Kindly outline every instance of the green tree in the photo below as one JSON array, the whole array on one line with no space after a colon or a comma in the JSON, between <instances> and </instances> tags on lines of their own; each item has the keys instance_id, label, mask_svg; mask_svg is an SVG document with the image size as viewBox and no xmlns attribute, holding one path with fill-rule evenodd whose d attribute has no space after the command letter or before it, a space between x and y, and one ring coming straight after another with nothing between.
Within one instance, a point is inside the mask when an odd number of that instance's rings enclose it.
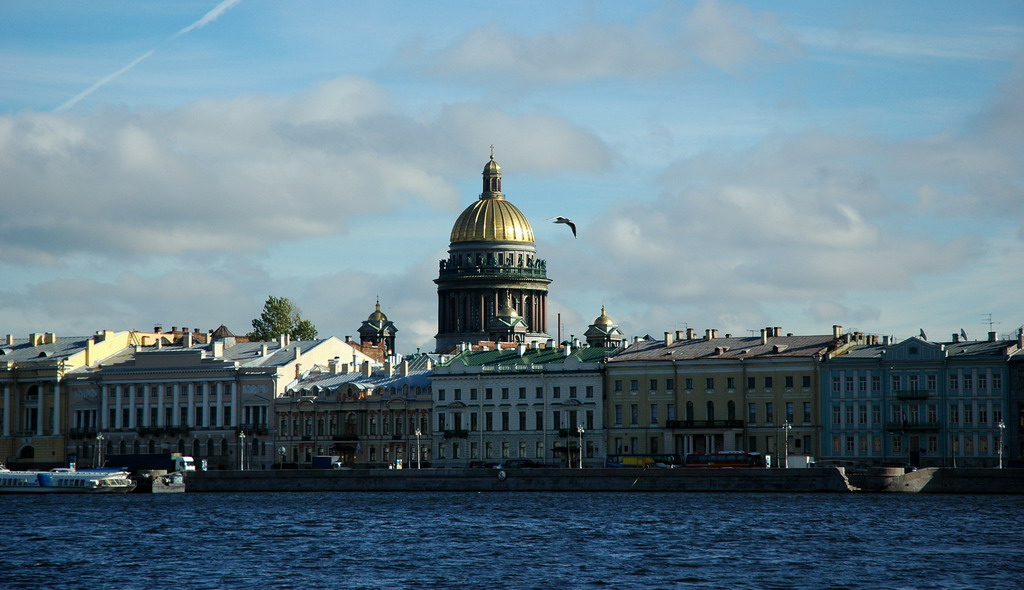
<instances>
[{"instance_id":1,"label":"green tree","mask_svg":"<svg viewBox=\"0 0 1024 590\"><path fill-rule=\"evenodd\" d=\"M290 302L289 298L269 296L260 317L252 320L253 331L246 335L252 341L268 341L276 339L280 334L288 334L292 339L301 340L308 340L317 338L317 330L312 322L301 318L299 309Z\"/></svg>"}]
</instances>

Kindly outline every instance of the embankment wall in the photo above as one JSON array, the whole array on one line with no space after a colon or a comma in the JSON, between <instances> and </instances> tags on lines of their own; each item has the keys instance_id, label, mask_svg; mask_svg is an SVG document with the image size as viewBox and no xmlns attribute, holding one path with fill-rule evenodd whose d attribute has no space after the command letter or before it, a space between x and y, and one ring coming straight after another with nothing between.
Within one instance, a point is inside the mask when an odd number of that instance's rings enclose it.
<instances>
[{"instance_id":1,"label":"embankment wall","mask_svg":"<svg viewBox=\"0 0 1024 590\"><path fill-rule=\"evenodd\" d=\"M723 470L719 469L586 469L582 470L560 469L449 469L397 470L375 469L333 470L230 471L214 471L190 473L187 479L187 491L194 492L338 491L480 491L639 492L849 492L850 488L842 470L835 468L809 468L782 470L744 469Z\"/></svg>"}]
</instances>

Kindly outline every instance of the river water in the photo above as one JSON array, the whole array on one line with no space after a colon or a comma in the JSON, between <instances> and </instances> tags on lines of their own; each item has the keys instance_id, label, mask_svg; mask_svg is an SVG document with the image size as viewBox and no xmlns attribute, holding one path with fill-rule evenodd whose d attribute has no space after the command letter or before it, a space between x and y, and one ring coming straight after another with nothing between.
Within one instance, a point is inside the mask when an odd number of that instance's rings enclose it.
<instances>
[{"instance_id":1,"label":"river water","mask_svg":"<svg viewBox=\"0 0 1024 590\"><path fill-rule=\"evenodd\" d=\"M0 496L0 588L514 588L1024 588L1024 496L871 495L867 494L539 493L293 493L187 494L160 495Z\"/></svg>"}]
</instances>

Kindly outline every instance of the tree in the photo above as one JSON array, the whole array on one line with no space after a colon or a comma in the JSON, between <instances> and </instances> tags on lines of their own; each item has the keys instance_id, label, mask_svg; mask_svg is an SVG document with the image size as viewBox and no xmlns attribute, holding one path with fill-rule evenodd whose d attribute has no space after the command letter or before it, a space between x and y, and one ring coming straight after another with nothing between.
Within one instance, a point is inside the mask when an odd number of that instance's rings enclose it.
<instances>
[{"instance_id":1,"label":"tree","mask_svg":"<svg viewBox=\"0 0 1024 590\"><path fill-rule=\"evenodd\" d=\"M269 296L264 306L263 312L260 317L252 320L253 331L246 335L252 341L268 341L276 339L280 334L288 334L292 339L301 340L308 340L317 338L317 330L312 322L301 318L299 309L290 302L289 298Z\"/></svg>"}]
</instances>

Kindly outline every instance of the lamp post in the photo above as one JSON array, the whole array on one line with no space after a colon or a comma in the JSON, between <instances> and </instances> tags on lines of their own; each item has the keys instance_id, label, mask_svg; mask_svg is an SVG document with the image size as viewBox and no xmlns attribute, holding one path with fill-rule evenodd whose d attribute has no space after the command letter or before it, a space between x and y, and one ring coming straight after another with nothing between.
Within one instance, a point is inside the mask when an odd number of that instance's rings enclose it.
<instances>
[{"instance_id":1,"label":"lamp post","mask_svg":"<svg viewBox=\"0 0 1024 590\"><path fill-rule=\"evenodd\" d=\"M420 438L422 434L421 430L418 426L415 430L416 442L416 461L417 469L421 469L421 464L420 459L421 453Z\"/></svg>"},{"instance_id":2,"label":"lamp post","mask_svg":"<svg viewBox=\"0 0 1024 590\"><path fill-rule=\"evenodd\" d=\"M282 446L278 448L278 453L280 458L279 461L279 470L283 469L283 463L286 453L286 447Z\"/></svg>"},{"instance_id":3,"label":"lamp post","mask_svg":"<svg viewBox=\"0 0 1024 590\"><path fill-rule=\"evenodd\" d=\"M997 441L998 459L998 468L1003 470L1003 462L1002 458L1003 452L1003 436L1005 428L1005 424L1001 419L997 425L999 432L999 436Z\"/></svg>"},{"instance_id":4,"label":"lamp post","mask_svg":"<svg viewBox=\"0 0 1024 590\"><path fill-rule=\"evenodd\" d=\"M583 440L584 428L582 424L578 424L577 429L579 440L578 446L579 460L578 465L579 469L583 469Z\"/></svg>"},{"instance_id":5,"label":"lamp post","mask_svg":"<svg viewBox=\"0 0 1024 590\"><path fill-rule=\"evenodd\" d=\"M245 462L244 458L245 452L245 435L244 430L240 430L238 435L239 441L239 470L244 472L245 468Z\"/></svg>"},{"instance_id":6,"label":"lamp post","mask_svg":"<svg viewBox=\"0 0 1024 590\"><path fill-rule=\"evenodd\" d=\"M783 426L783 455L782 468L787 470L788 466L788 434L792 427L792 425L786 420Z\"/></svg>"},{"instance_id":7,"label":"lamp post","mask_svg":"<svg viewBox=\"0 0 1024 590\"><path fill-rule=\"evenodd\" d=\"M98 433L96 436L96 467L98 468L103 467L103 445L104 437L102 433Z\"/></svg>"}]
</instances>

